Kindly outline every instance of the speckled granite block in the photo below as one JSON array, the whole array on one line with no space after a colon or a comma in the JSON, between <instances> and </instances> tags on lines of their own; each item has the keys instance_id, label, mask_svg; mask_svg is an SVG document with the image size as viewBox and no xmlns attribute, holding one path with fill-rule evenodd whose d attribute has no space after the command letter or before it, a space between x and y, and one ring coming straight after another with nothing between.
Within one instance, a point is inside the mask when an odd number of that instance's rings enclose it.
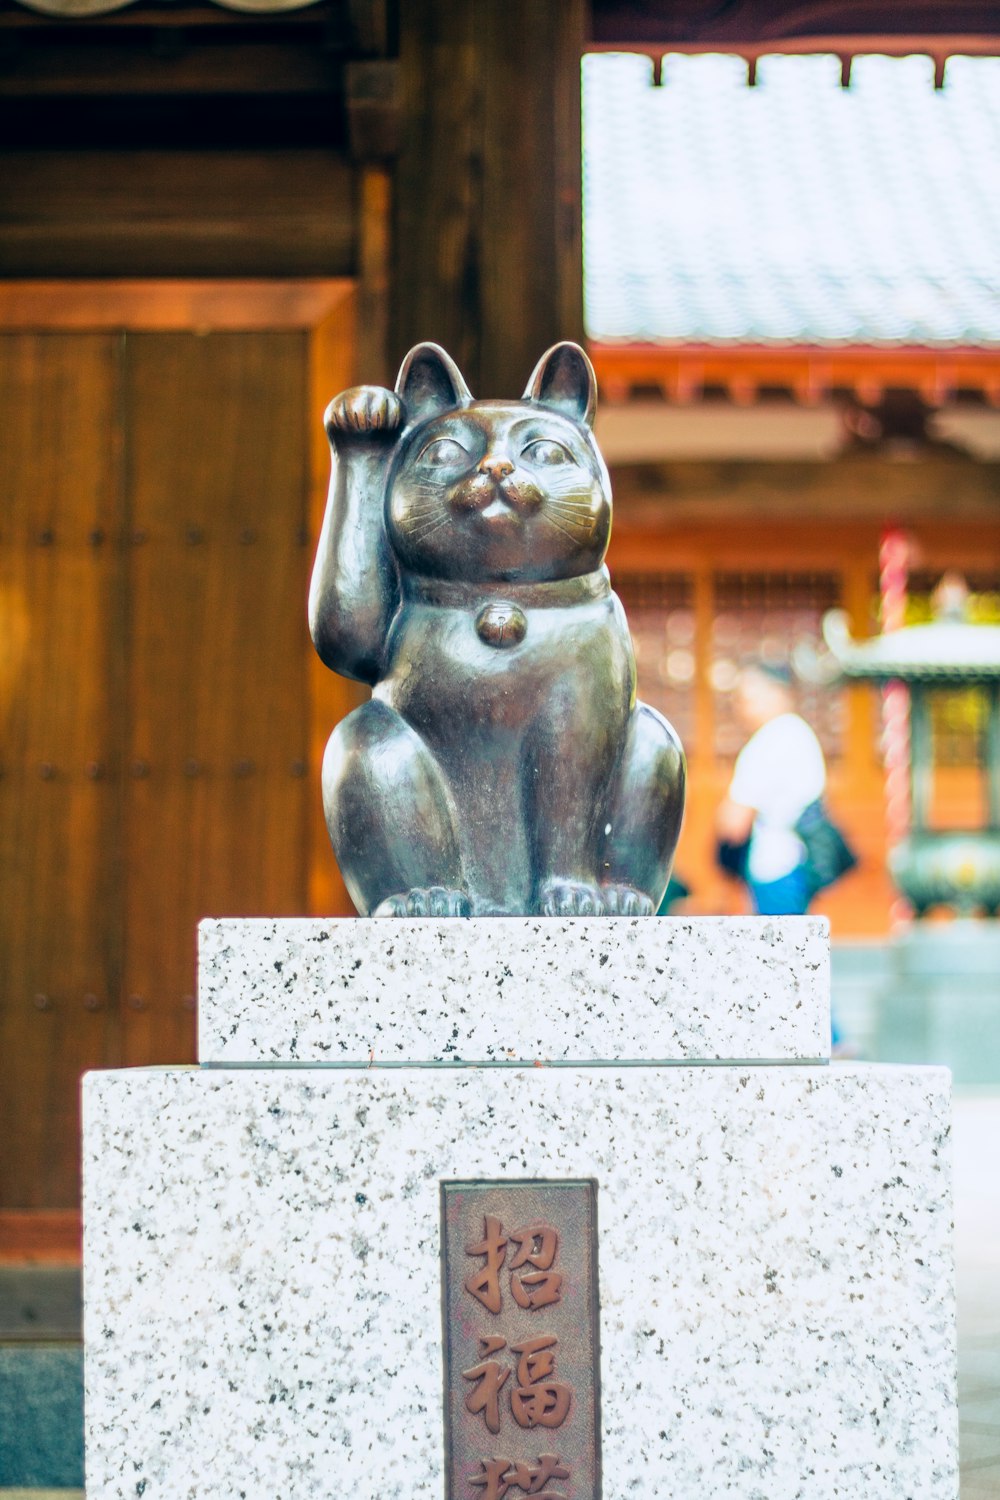
<instances>
[{"instance_id":1,"label":"speckled granite block","mask_svg":"<svg viewBox=\"0 0 1000 1500\"><path fill-rule=\"evenodd\" d=\"M591 1067L551 1069L153 1070L91 1074L85 1082L85 1165L88 1500L327 1500L441 1500L443 1472L439 1183L442 1178L597 1178L598 1198L604 1500L955 1500L957 1483L947 1072L939 1069L872 1067Z\"/></svg>"},{"instance_id":2,"label":"speckled granite block","mask_svg":"<svg viewBox=\"0 0 1000 1500\"><path fill-rule=\"evenodd\" d=\"M767 920L749 918L401 919L397 920L247 919L202 922L199 955L199 1060L204 1064L269 1063L450 1062L637 1060L809 1060L829 1056L829 927L823 918L792 917Z\"/></svg>"}]
</instances>

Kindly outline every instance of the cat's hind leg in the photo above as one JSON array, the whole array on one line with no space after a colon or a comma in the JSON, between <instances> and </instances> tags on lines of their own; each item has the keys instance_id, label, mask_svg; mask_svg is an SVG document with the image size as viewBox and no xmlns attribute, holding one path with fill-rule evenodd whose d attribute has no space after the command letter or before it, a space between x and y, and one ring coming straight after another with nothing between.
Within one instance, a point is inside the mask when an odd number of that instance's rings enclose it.
<instances>
[{"instance_id":1,"label":"cat's hind leg","mask_svg":"<svg viewBox=\"0 0 1000 1500\"><path fill-rule=\"evenodd\" d=\"M648 915L655 912L666 890L683 816L686 771L682 747L667 720L647 705L637 702L630 718L625 748L608 803L604 825L601 881L607 914Z\"/></svg>"},{"instance_id":2,"label":"cat's hind leg","mask_svg":"<svg viewBox=\"0 0 1000 1500\"><path fill-rule=\"evenodd\" d=\"M452 800L438 763L422 738L390 706L373 699L352 712L333 732L325 752L322 780L325 813L331 841L347 888L360 914L433 916L468 915L471 907L464 885Z\"/></svg>"}]
</instances>

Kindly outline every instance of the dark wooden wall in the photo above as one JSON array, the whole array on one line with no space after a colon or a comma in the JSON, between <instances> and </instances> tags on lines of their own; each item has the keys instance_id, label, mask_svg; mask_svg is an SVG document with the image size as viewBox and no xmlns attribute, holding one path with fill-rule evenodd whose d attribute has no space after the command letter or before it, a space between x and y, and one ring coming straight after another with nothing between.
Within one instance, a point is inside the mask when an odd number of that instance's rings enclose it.
<instances>
[{"instance_id":1,"label":"dark wooden wall","mask_svg":"<svg viewBox=\"0 0 1000 1500\"><path fill-rule=\"evenodd\" d=\"M0 0L0 276L219 276L336 276L353 274L356 262L355 168L349 153L344 88L346 70L365 43L343 5L331 0L283 15L246 13L207 3L187 5L138 4L88 18L47 16Z\"/></svg>"},{"instance_id":2,"label":"dark wooden wall","mask_svg":"<svg viewBox=\"0 0 1000 1500\"><path fill-rule=\"evenodd\" d=\"M0 712L3 730L0 787L0 1016L2 1208L72 1208L77 1194L77 1077L84 1068L192 1059L195 924L204 915L303 912L307 905L310 815L308 657L304 601L310 557L307 336L290 331L243 333L9 333L0 338L0 397L5 453L0 519Z\"/></svg>"}]
</instances>

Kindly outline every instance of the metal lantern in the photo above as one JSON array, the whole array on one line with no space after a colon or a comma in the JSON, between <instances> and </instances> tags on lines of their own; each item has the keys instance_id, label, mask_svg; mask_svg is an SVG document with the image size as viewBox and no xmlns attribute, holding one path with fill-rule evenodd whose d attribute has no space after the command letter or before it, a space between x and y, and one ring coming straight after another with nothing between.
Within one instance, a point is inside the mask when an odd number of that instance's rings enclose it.
<instances>
[{"instance_id":1,"label":"metal lantern","mask_svg":"<svg viewBox=\"0 0 1000 1500\"><path fill-rule=\"evenodd\" d=\"M905 684L910 697L910 832L890 851L889 866L893 879L919 918L935 905L948 905L962 916L981 910L994 917L1000 908L1000 625L973 624L953 612L926 624L902 627L861 643L851 639L845 616L836 610L823 621L826 641L845 680ZM977 756L985 783L986 818L982 826L968 830L931 827L931 804L935 759L931 712L933 694L972 687L985 693L987 701L986 729L977 744Z\"/></svg>"}]
</instances>

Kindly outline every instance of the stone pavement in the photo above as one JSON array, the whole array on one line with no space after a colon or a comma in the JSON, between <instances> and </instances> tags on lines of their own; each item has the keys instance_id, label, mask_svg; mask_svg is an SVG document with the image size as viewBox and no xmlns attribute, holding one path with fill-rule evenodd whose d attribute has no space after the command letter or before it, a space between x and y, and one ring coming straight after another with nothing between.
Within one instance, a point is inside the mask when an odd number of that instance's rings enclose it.
<instances>
[{"instance_id":1,"label":"stone pavement","mask_svg":"<svg viewBox=\"0 0 1000 1500\"><path fill-rule=\"evenodd\" d=\"M961 1500L1000 1500L1000 1092L957 1091L954 1101L954 1156L958 1313Z\"/></svg>"},{"instance_id":2,"label":"stone pavement","mask_svg":"<svg viewBox=\"0 0 1000 1500\"><path fill-rule=\"evenodd\" d=\"M957 1091L954 1110L956 1243L959 1335L959 1396L961 1431L961 1500L1000 1500L1000 1091ZM84 1500L83 1490L0 1490L0 1500Z\"/></svg>"}]
</instances>

